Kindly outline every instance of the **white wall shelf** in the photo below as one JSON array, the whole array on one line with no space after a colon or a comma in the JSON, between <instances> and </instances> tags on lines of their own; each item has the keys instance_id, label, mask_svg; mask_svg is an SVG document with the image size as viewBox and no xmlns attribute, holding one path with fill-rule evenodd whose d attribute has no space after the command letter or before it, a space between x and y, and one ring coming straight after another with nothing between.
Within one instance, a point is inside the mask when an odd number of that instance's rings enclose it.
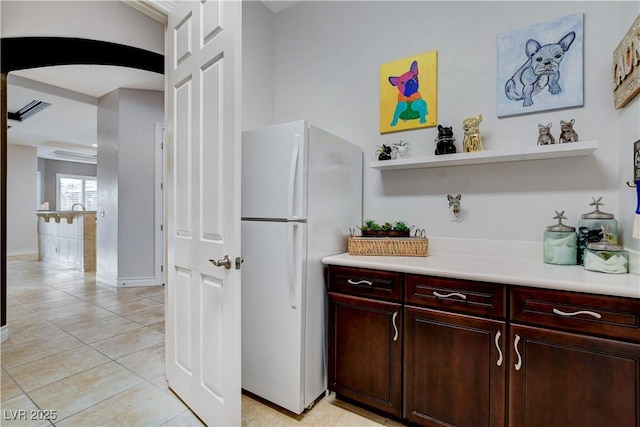
<instances>
[{"instance_id":1,"label":"white wall shelf","mask_svg":"<svg viewBox=\"0 0 640 427\"><path fill-rule=\"evenodd\" d=\"M390 170L425 168L491 163L532 160L555 158L583 156L592 154L598 147L598 141L592 140L590 141L580 141L573 143L556 144L543 146L533 146L525 148L488 150L470 153L461 153L416 157L411 157L381 161L370 161L370 167L381 171Z\"/></svg>"}]
</instances>

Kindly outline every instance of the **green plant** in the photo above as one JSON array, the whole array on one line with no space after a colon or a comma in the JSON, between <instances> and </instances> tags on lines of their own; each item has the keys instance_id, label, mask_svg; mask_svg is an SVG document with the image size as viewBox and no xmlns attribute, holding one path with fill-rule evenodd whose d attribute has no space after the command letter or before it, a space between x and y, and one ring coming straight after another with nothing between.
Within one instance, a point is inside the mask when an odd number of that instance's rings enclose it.
<instances>
[{"instance_id":1,"label":"green plant","mask_svg":"<svg viewBox=\"0 0 640 427\"><path fill-rule=\"evenodd\" d=\"M377 231L382 229L381 227L375 220L367 219L367 220L363 222L362 226L360 227L361 231Z\"/></svg>"},{"instance_id":2,"label":"green plant","mask_svg":"<svg viewBox=\"0 0 640 427\"><path fill-rule=\"evenodd\" d=\"M385 222L382 226L382 230L387 231L389 231L393 229L393 225L389 222Z\"/></svg>"},{"instance_id":3,"label":"green plant","mask_svg":"<svg viewBox=\"0 0 640 427\"><path fill-rule=\"evenodd\" d=\"M410 228L407 224L406 221L396 221L393 226L393 230L400 231L410 231L411 226Z\"/></svg>"}]
</instances>

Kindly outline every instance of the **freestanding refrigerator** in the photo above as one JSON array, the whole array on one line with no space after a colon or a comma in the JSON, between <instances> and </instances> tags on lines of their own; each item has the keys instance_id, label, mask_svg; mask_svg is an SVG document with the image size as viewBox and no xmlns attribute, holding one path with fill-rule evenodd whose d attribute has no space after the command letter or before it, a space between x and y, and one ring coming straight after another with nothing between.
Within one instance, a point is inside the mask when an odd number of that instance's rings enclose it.
<instances>
[{"instance_id":1,"label":"freestanding refrigerator","mask_svg":"<svg viewBox=\"0 0 640 427\"><path fill-rule=\"evenodd\" d=\"M304 121L298 121L242 132L242 249L244 261L242 272L242 388L299 415L327 390L326 357L326 294L321 257L346 251L346 242L349 230L362 222L362 175L363 157L361 148Z\"/></svg>"}]
</instances>

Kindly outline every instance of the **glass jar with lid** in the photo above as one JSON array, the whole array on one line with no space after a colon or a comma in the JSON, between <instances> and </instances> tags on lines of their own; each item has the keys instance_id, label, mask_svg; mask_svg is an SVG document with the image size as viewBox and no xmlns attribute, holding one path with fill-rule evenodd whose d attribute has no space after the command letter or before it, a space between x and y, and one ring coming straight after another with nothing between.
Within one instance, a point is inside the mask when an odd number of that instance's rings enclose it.
<instances>
[{"instance_id":1,"label":"glass jar with lid","mask_svg":"<svg viewBox=\"0 0 640 427\"><path fill-rule=\"evenodd\" d=\"M568 226L562 223L562 219L567 219L564 215L564 211L560 212L556 211L554 218L558 220L558 223L547 227L544 233L543 252L543 261L548 264L567 265L576 265L578 260L577 255L577 236L575 227Z\"/></svg>"},{"instance_id":2,"label":"glass jar with lid","mask_svg":"<svg viewBox=\"0 0 640 427\"><path fill-rule=\"evenodd\" d=\"M582 265L584 253L589 243L606 242L613 244L618 244L618 223L613 214L600 211L599 206L604 205L601 201L603 197L594 198L590 206L596 206L593 211L581 215L578 225L578 263Z\"/></svg>"},{"instance_id":3,"label":"glass jar with lid","mask_svg":"<svg viewBox=\"0 0 640 427\"><path fill-rule=\"evenodd\" d=\"M615 274L621 274L628 273L629 268L628 253L622 245L614 244L607 242L588 243L584 256L584 269L587 270Z\"/></svg>"}]
</instances>

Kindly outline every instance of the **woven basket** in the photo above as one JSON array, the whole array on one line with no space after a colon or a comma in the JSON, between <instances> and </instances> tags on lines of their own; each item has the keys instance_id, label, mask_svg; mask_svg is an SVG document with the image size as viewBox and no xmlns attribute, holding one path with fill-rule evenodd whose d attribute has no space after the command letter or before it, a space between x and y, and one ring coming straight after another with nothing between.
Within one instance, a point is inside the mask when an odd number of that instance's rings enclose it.
<instances>
[{"instance_id":1,"label":"woven basket","mask_svg":"<svg viewBox=\"0 0 640 427\"><path fill-rule=\"evenodd\" d=\"M428 238L424 237L398 238L367 238L351 236L348 239L348 254L353 255L392 256L406 256L423 257L427 256L428 248Z\"/></svg>"}]
</instances>

